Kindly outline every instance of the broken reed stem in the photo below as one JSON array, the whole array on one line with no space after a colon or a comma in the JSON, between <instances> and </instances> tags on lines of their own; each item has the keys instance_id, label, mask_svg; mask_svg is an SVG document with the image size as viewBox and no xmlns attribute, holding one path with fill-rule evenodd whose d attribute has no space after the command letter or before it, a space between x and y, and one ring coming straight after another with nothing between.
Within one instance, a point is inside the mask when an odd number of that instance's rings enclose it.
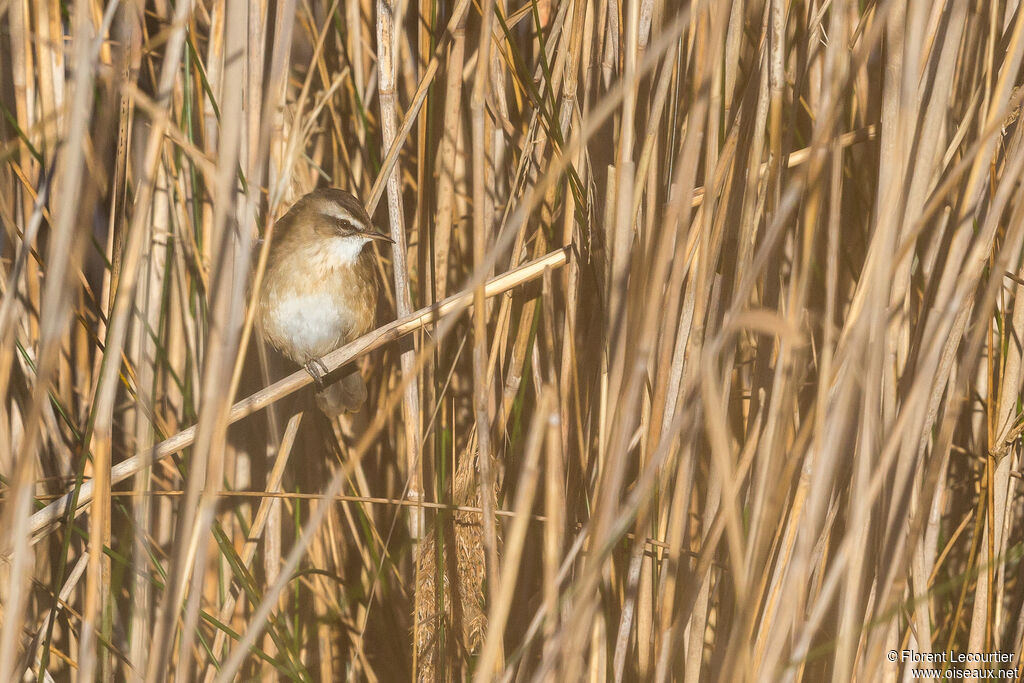
<instances>
[{"instance_id":1,"label":"broken reed stem","mask_svg":"<svg viewBox=\"0 0 1024 683\"><path fill-rule=\"evenodd\" d=\"M436 304L422 308L407 316L379 328L332 352L321 359L330 372L382 346L438 321L442 317L466 310L473 302L473 288L471 287ZM520 285L540 278L545 270L559 268L568 262L570 248L566 246L487 281L484 294L488 298L502 294ZM233 405L227 423L232 424L264 408L310 384L313 380L305 370L299 370ZM196 424L166 439L152 448L129 458L111 468L110 485L118 483L151 464L185 448L194 442L196 435ZM31 516L29 526L33 544L45 536L44 530L59 520L65 512L75 492L71 491ZM82 484L79 491L77 516L93 497L92 480Z\"/></svg>"},{"instance_id":2,"label":"broken reed stem","mask_svg":"<svg viewBox=\"0 0 1024 683\"><path fill-rule=\"evenodd\" d=\"M877 136L876 126L873 124L857 130L842 134L838 138L838 144L840 148L844 149L859 143L874 140ZM796 168L809 160L813 148L809 146L790 153L786 161L787 168ZM703 204L706 192L706 187L694 187L691 206L695 208ZM769 168L769 162L761 163L760 171L763 175Z\"/></svg>"}]
</instances>

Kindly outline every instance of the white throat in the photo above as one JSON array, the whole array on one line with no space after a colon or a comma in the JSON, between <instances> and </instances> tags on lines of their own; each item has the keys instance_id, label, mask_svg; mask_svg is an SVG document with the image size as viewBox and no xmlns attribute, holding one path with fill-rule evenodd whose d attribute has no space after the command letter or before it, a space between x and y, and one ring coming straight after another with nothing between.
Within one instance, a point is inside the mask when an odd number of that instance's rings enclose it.
<instances>
[{"instance_id":1,"label":"white throat","mask_svg":"<svg viewBox=\"0 0 1024 683\"><path fill-rule=\"evenodd\" d=\"M356 261L365 245L370 239L365 237L353 235L342 237L334 237L329 240L327 248L329 255L329 259L337 265L350 265Z\"/></svg>"}]
</instances>

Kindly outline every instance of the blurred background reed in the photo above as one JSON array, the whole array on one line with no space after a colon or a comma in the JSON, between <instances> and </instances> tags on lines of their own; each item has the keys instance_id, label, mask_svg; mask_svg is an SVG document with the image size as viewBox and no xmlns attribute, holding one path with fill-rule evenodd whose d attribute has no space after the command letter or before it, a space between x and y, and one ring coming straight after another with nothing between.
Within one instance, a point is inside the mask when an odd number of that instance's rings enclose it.
<instances>
[{"instance_id":1,"label":"blurred background reed","mask_svg":"<svg viewBox=\"0 0 1024 683\"><path fill-rule=\"evenodd\" d=\"M710 680L898 680L912 665L887 661L888 650L1017 653L1024 642L1021 361L1024 332L1024 131L1018 123L1024 12L1015 0L693 0L0 0L0 680ZM321 184L353 190L399 246L376 253L385 292L379 331L336 358L360 364L371 388L366 410L333 422L309 409L307 377L260 346L250 309L273 223L299 196ZM444 311L420 311L455 295Z\"/></svg>"}]
</instances>

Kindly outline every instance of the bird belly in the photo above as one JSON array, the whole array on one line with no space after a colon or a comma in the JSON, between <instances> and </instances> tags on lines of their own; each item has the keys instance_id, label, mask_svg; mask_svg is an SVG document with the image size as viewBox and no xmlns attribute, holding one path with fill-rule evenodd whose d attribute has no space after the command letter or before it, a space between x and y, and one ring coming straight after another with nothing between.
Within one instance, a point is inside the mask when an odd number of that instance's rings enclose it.
<instances>
[{"instance_id":1,"label":"bird belly","mask_svg":"<svg viewBox=\"0 0 1024 683\"><path fill-rule=\"evenodd\" d=\"M296 362L304 363L327 354L345 343L353 323L351 312L339 302L338 297L326 292L315 292L282 297L272 296L264 321L264 331L272 344Z\"/></svg>"}]
</instances>

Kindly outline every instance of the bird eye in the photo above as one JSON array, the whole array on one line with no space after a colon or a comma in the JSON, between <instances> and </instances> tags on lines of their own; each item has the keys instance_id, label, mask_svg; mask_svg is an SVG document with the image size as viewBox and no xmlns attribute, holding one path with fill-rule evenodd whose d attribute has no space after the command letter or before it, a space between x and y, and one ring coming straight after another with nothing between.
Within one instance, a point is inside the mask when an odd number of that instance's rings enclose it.
<instances>
[{"instance_id":1,"label":"bird eye","mask_svg":"<svg viewBox=\"0 0 1024 683\"><path fill-rule=\"evenodd\" d=\"M349 221L341 218L334 218L333 221L335 228L339 233L344 234L350 233L356 231L356 227Z\"/></svg>"}]
</instances>

